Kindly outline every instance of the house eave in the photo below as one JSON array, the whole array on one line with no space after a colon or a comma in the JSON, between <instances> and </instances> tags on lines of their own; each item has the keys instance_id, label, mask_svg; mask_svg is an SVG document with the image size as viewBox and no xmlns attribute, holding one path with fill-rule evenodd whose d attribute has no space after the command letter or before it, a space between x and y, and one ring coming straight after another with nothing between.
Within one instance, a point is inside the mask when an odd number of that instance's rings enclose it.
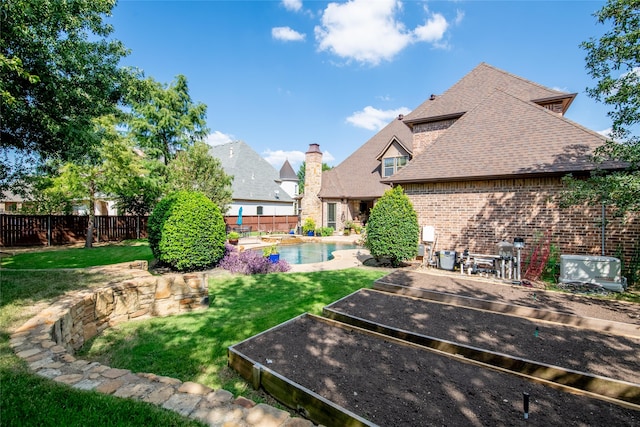
<instances>
[{"instance_id":1,"label":"house eave","mask_svg":"<svg viewBox=\"0 0 640 427\"><path fill-rule=\"evenodd\" d=\"M428 183L459 182L493 180L516 179L552 178L570 175L589 176L590 172L596 169L585 169L581 170L574 170L547 172L535 172L516 174L484 175L470 176L446 177L442 177L422 179L417 178L403 179L397 179L381 180L381 183L391 185L415 184Z\"/></svg>"},{"instance_id":2,"label":"house eave","mask_svg":"<svg viewBox=\"0 0 640 427\"><path fill-rule=\"evenodd\" d=\"M446 120L455 119L462 117L466 112L458 112L456 113L448 114L436 116L424 117L413 119L405 119L404 122L409 128L413 129L414 125L421 124Z\"/></svg>"}]
</instances>

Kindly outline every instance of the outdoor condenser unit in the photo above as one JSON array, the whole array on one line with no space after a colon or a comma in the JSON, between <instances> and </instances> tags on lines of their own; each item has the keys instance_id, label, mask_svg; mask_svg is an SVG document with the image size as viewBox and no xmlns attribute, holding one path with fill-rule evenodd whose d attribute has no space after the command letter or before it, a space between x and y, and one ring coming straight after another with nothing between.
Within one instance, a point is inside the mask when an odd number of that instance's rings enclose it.
<instances>
[{"instance_id":1,"label":"outdoor condenser unit","mask_svg":"<svg viewBox=\"0 0 640 427\"><path fill-rule=\"evenodd\" d=\"M621 276L621 262L618 258L602 256L566 255L560 255L560 282L564 283L571 282L577 282L598 284L611 291L622 292L626 286L626 279Z\"/></svg>"}]
</instances>

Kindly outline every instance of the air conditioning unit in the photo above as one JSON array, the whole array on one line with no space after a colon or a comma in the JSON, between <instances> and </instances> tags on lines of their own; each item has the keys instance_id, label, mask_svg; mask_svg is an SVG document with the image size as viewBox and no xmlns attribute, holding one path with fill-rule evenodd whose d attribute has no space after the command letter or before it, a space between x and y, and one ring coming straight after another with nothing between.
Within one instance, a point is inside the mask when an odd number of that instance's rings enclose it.
<instances>
[{"instance_id":1,"label":"air conditioning unit","mask_svg":"<svg viewBox=\"0 0 640 427\"><path fill-rule=\"evenodd\" d=\"M626 279L621 276L621 262L618 258L602 256L568 255L560 255L560 282L565 283L572 282L591 283L600 285L609 290L617 292L622 292L626 286Z\"/></svg>"}]
</instances>

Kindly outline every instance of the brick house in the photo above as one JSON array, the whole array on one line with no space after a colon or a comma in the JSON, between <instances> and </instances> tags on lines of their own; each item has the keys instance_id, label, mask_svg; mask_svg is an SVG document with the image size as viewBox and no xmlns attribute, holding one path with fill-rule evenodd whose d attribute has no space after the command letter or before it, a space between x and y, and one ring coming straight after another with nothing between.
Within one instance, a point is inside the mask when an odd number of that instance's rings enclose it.
<instances>
[{"instance_id":1,"label":"brick house","mask_svg":"<svg viewBox=\"0 0 640 427\"><path fill-rule=\"evenodd\" d=\"M559 205L559 196L563 186L561 179L564 175L586 176L597 167L589 158L594 149L605 142L605 137L563 117L576 95L548 88L482 63L440 96L433 95L409 114L395 119L335 168L318 175L317 163L323 161L319 147L313 143L306 157L307 177L318 182L308 195L306 181L302 209L302 219L310 215L319 224L341 230L346 220L365 221L376 200L392 185L401 185L413 203L421 226L434 226L437 240L435 249L495 253L498 242L522 236L530 245L547 231L561 253L614 255L622 249L628 259L640 237L640 222L637 217L624 222L606 213L605 249L602 248L602 206L580 206L563 209ZM599 166L610 170L624 166L611 163ZM313 205L304 199L315 200Z\"/></svg>"}]
</instances>

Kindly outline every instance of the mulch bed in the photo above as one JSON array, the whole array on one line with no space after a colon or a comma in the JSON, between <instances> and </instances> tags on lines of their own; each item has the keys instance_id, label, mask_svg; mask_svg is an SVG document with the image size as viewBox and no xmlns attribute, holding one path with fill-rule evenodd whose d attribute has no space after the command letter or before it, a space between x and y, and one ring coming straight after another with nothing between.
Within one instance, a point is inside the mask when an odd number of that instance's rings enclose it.
<instances>
[{"instance_id":1,"label":"mulch bed","mask_svg":"<svg viewBox=\"0 0 640 427\"><path fill-rule=\"evenodd\" d=\"M532 425L631 426L640 425L640 412L602 400L559 390L550 386L434 352L356 331L333 326L310 317L302 317L235 346L243 354L345 408L379 425L386 426ZM332 309L419 333L555 365L639 383L640 339L473 310L363 290L332 305ZM403 271L391 273L383 279L412 286L445 290L454 294L521 304L581 315L640 324L638 306L631 304L606 302L536 290L536 299L532 298L533 290L453 277ZM531 396L529 419L524 420L522 399L525 392Z\"/></svg>"}]
</instances>

